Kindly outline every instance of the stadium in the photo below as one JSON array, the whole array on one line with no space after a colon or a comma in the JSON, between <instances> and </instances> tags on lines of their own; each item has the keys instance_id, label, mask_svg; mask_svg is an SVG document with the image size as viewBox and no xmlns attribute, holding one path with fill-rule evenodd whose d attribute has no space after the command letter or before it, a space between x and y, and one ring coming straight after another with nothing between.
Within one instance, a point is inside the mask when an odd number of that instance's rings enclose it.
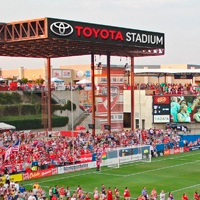
<instances>
[{"instance_id":1,"label":"stadium","mask_svg":"<svg viewBox=\"0 0 200 200\"><path fill-rule=\"evenodd\" d=\"M36 20L1 24L0 28L1 44L0 55L5 56L43 57L47 59L47 89L45 93L47 98L47 123L48 135L44 132L12 130L8 128L1 130L2 143L1 152L1 179L0 194L2 199L10 198L19 199L44 199L48 198L55 199L121 199L170 199L179 198L186 199L194 197L198 198L198 186L199 162L198 157L200 146L199 135L177 134L177 128L168 127L165 131L163 126L167 123L182 121L171 120L171 97L184 96L184 91L191 92L190 96L194 98L188 102L198 102L198 90L194 89L191 84L179 90L179 86L167 85L160 86L143 84L135 84L134 57L164 55L164 34L159 33L114 27L48 18ZM52 131L51 89L51 58L69 56L84 55L91 54L91 116L91 131L83 130L75 132L72 127L72 135L63 136L61 131ZM110 56L130 56L130 72L127 86L121 76L123 69L111 69L110 62ZM102 74L95 74L94 68L95 54L100 54L108 56L106 66L100 69ZM147 116L142 116L141 106L135 106L135 96L141 104L141 92L146 99L147 104L152 106L153 111ZM143 117L152 119L153 114L153 120L150 124L158 124L156 129L142 122ZM96 119L100 119L101 134L96 134ZM124 130L123 118L129 118L128 124L131 130ZM95 76L100 79L98 95L95 90ZM123 97L121 93L123 86L130 87L129 91ZM123 107L123 98L127 99L129 95L130 103ZM124 108L128 110L126 115L122 115ZM187 79L188 72L182 72ZM141 87L150 89L141 91ZM138 108L139 117L135 117ZM162 76L167 76L165 71ZM146 94L147 90L151 94ZM194 73L199 74L198 70ZM189 111L185 111L187 115Z\"/></svg>"}]
</instances>

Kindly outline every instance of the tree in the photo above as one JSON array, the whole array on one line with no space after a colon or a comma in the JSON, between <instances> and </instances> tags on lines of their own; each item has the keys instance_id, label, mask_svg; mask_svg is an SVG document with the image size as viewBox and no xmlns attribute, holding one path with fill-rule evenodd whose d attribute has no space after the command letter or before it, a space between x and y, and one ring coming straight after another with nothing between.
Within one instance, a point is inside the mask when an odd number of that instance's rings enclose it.
<instances>
[{"instance_id":1,"label":"tree","mask_svg":"<svg viewBox=\"0 0 200 200\"><path fill-rule=\"evenodd\" d=\"M26 78L22 78L21 81L22 84L26 84L28 81L28 79Z\"/></svg>"},{"instance_id":2,"label":"tree","mask_svg":"<svg viewBox=\"0 0 200 200\"><path fill-rule=\"evenodd\" d=\"M40 78L41 79L36 79L35 82L37 84L43 84L44 83L44 79Z\"/></svg>"}]
</instances>

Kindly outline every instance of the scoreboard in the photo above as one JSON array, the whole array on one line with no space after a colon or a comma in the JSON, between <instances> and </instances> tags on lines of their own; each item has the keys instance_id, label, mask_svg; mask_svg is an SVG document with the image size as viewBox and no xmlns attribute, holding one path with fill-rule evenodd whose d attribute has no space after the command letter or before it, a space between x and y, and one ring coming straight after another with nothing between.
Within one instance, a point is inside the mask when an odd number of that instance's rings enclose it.
<instances>
[{"instance_id":1,"label":"scoreboard","mask_svg":"<svg viewBox=\"0 0 200 200\"><path fill-rule=\"evenodd\" d=\"M153 96L153 114L152 112L153 116L153 123L169 123L170 121L170 97L168 96Z\"/></svg>"}]
</instances>

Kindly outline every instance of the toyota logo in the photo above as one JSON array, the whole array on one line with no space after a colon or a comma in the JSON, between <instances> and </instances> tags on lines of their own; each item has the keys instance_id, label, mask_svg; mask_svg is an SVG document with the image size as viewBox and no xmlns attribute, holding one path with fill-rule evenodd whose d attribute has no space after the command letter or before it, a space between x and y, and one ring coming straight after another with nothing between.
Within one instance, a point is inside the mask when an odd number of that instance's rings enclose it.
<instances>
[{"instance_id":1,"label":"toyota logo","mask_svg":"<svg viewBox=\"0 0 200 200\"><path fill-rule=\"evenodd\" d=\"M73 32L73 27L69 24L65 22L53 22L55 23L51 24L50 29L54 34L61 36L68 36L72 34Z\"/></svg>"}]
</instances>

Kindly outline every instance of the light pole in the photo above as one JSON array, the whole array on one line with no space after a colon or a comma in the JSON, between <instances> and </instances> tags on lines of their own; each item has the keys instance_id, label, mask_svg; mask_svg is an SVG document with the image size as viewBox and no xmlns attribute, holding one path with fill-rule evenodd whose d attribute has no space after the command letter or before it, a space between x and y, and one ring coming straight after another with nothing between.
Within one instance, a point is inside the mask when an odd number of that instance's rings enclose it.
<instances>
[{"instance_id":1,"label":"light pole","mask_svg":"<svg viewBox=\"0 0 200 200\"><path fill-rule=\"evenodd\" d=\"M71 112L72 126L72 146L73 144L72 148L73 158L74 158L74 121L73 106L73 101L72 86L72 78L71 81ZM74 159L73 160L73 166L74 164Z\"/></svg>"},{"instance_id":2,"label":"light pole","mask_svg":"<svg viewBox=\"0 0 200 200\"><path fill-rule=\"evenodd\" d=\"M130 78L131 72L130 74L131 69L132 68L128 67L128 63L126 63L124 67L124 71L125 73L123 74L127 75L128 79L128 86L130 83Z\"/></svg>"}]
</instances>

